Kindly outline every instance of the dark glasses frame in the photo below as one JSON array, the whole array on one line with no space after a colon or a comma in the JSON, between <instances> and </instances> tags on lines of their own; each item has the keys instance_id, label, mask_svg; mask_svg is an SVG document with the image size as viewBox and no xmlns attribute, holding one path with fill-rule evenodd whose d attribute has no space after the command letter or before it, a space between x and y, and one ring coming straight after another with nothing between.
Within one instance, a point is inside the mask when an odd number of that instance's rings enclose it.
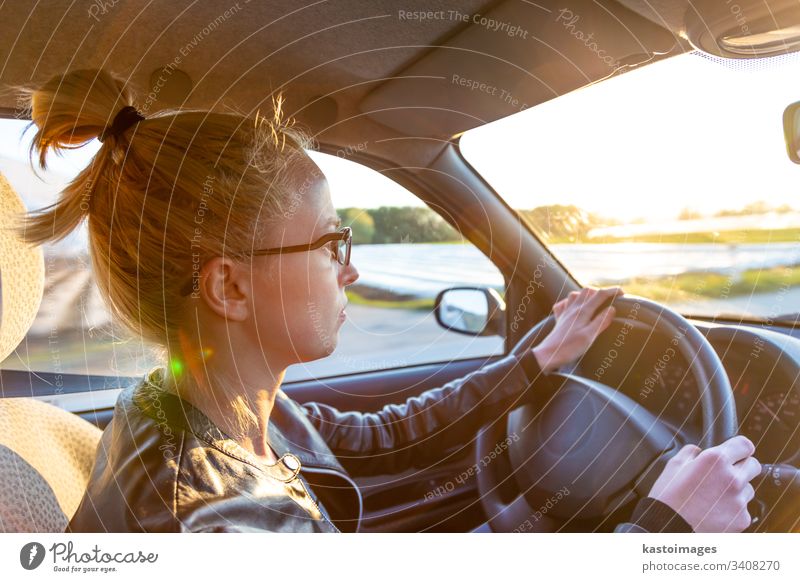
<instances>
[{"instance_id":1,"label":"dark glasses frame","mask_svg":"<svg viewBox=\"0 0 800 582\"><path fill-rule=\"evenodd\" d=\"M349 265L350 261L352 242L352 231L351 227L345 227L336 232L327 234L313 242L308 244L296 245L263 249L258 249L246 252L247 254L255 256L285 254L300 252L308 252L322 247L333 242L345 241L345 256L340 258L339 248L337 244L334 256L339 264L345 267ZM194 279L193 277L181 290L181 295L187 295L192 292Z\"/></svg>"},{"instance_id":2,"label":"dark glasses frame","mask_svg":"<svg viewBox=\"0 0 800 582\"><path fill-rule=\"evenodd\" d=\"M247 253L255 256L281 254L300 252L306 252L318 249L326 244L337 241L344 241L346 244L345 256L343 262L339 255L338 244L335 256L340 265L345 266L349 265L350 259L352 240L352 231L351 227L345 227L336 232L327 234L310 244L296 245L266 249L253 250Z\"/></svg>"}]
</instances>

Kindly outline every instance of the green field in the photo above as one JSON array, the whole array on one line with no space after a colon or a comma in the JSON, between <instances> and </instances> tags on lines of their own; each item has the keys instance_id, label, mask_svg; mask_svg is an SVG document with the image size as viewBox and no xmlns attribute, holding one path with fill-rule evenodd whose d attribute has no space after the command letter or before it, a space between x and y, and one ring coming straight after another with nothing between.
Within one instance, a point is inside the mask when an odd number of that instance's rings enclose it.
<instances>
[{"instance_id":1,"label":"green field","mask_svg":"<svg viewBox=\"0 0 800 582\"><path fill-rule=\"evenodd\" d=\"M360 305L378 308L392 308L410 310L415 310L432 311L434 307L434 299L430 298L412 299L392 299L388 293L380 297L367 297L363 294L351 289L346 289L346 293L349 302L355 305Z\"/></svg>"},{"instance_id":2,"label":"green field","mask_svg":"<svg viewBox=\"0 0 800 582\"><path fill-rule=\"evenodd\" d=\"M626 292L647 297L656 301L677 301L688 300L700 297L705 298L721 299L726 297L745 296L754 294L775 292L781 289L800 285L800 265L794 266L747 270L734 275L726 275L717 273L691 272L673 276L653 278L636 278L620 283Z\"/></svg>"}]
</instances>

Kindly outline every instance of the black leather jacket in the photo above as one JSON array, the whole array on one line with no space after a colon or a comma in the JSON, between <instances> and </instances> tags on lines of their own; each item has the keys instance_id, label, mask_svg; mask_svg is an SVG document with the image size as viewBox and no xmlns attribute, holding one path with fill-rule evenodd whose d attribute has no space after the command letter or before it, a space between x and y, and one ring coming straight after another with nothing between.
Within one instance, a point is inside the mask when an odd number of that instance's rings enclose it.
<instances>
[{"instance_id":1,"label":"black leather jacket","mask_svg":"<svg viewBox=\"0 0 800 582\"><path fill-rule=\"evenodd\" d=\"M363 511L362 498L353 476L399 473L412 467L427 467L452 446L464 441L463 434L475 434L482 425L513 408L530 384L528 378L542 377L531 351L520 361L512 354L447 384L372 413L342 412L322 403L298 404L279 390L268 426L270 444L280 458L276 464L266 464L217 428L201 411L172 393L160 388L165 370L156 367L142 382L123 391L117 399L113 419L103 432L88 488L66 532L358 532ZM672 525L663 531L686 531L686 523L666 505L649 500L636 507L640 515L635 523L621 524L616 531L645 531L662 528L670 519Z\"/></svg>"}]
</instances>

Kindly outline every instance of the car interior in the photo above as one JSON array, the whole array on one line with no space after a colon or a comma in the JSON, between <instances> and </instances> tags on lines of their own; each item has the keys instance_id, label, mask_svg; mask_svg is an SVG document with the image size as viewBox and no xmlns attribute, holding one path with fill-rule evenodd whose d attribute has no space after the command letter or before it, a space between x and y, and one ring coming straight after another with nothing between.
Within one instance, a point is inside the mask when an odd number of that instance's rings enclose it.
<instances>
[{"instance_id":1,"label":"car interior","mask_svg":"<svg viewBox=\"0 0 800 582\"><path fill-rule=\"evenodd\" d=\"M181 107L254 114L282 91L288 112L313 134L320 152L372 169L405 189L479 251L502 276L500 290L456 280L442 283L427 311L442 335L466 341L496 339L497 349L421 362L402 358L389 365L287 380L282 389L297 402L322 401L342 410L373 410L434 388L499 359L524 340L533 344L553 325L552 304L585 285L555 248L466 158L459 142L465 133L592 86L600 86L689 53L735 62L786 56L800 49L800 10L794 0L739 0L736 10L719 1L566 0L355 1L250 0L147 2L132 0L26 0L0 5L0 119L28 121L10 86L45 81L70 69L103 67L122 75L140 90L145 114ZM800 311L800 305L785 304L774 317L756 318L675 310L657 300L631 293L617 303L617 319L578 363L559 373L553 386L471 435L434 467L357 479L364 498L363 532L571 531L608 532L628 518L660 467L682 443L713 445L739 432L753 439L760 462L774 464L775 476L753 502L754 531L800 532L800 502L792 472L800 463L800 326L781 315ZM0 528L4 532L63 532L86 486L101 432L111 419L117 393L142 377L113 371L80 373L32 363L0 367ZM97 306L90 301L79 304L85 320ZM15 357L26 363L26 342L21 343ZM471 471L489 457L495 459L480 472ZM527 188L536 200L536 173ZM359 245L353 246L353 262L359 265Z\"/></svg>"}]
</instances>

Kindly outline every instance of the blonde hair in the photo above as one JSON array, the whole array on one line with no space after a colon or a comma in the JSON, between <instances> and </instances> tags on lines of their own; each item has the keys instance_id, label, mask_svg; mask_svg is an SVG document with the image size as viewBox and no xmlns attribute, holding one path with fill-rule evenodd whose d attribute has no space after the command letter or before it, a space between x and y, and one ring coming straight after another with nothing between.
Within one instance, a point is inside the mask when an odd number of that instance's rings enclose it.
<instances>
[{"instance_id":1,"label":"blonde hair","mask_svg":"<svg viewBox=\"0 0 800 582\"><path fill-rule=\"evenodd\" d=\"M157 112L117 135L107 136L89 165L63 190L54 204L27 216L22 233L27 242L36 243L62 239L87 218L91 256L96 281L113 314L136 335L162 346L176 342L181 319L191 298L180 293L196 274L198 264L214 255L243 259L259 238L259 228L283 219L296 182L291 170L299 159L307 159L304 149L313 146L309 137L282 114L282 97L273 98L271 115L249 119L242 114L173 109ZM124 106L135 106L133 93L122 78L106 70L79 69L55 77L39 87L16 87L29 99L32 124L38 128L31 145L31 163L36 153L40 167L45 169L47 152L77 148L98 137ZM240 404L237 414L253 421L252 412Z\"/></svg>"}]
</instances>

